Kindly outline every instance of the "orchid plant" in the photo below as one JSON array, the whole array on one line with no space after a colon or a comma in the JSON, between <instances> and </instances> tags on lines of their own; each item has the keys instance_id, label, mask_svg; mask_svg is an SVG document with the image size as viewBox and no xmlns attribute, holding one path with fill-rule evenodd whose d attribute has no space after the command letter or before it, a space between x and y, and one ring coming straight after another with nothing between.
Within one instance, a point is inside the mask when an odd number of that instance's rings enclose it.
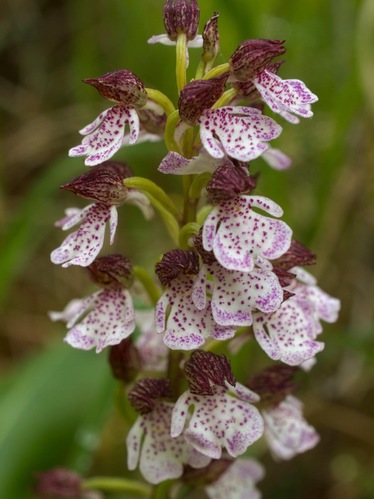
<instances>
[{"instance_id":1,"label":"orchid plant","mask_svg":"<svg viewBox=\"0 0 374 499\"><path fill-rule=\"evenodd\" d=\"M38 493L69 497L93 497L94 490L120 490L148 497L182 497L194 487L201 489L208 498L260 498L256 483L266 475L263 466L246 451L262 437L274 458L287 460L314 447L319 439L317 431L304 420L302 403L295 396L294 375L299 369L310 370L325 344L317 338L322 331L321 321L335 322L341 303L318 288L316 280L302 266L315 264L315 254L296 240L290 227L281 219L284 213L278 202L254 193L259 178L251 173L250 164L261 156L273 169L286 170L292 159L269 144L283 132L282 126L266 113L268 109L293 125L313 115L311 106L318 98L299 80L281 78L278 74L281 64L276 58L286 53L283 40L253 39L244 41L225 64L214 65L219 49L218 12L206 22L202 34L198 36L199 12L197 0L166 0L163 13L166 34L152 37L149 42L176 46L176 77L179 99L176 105L157 89L146 88L138 76L126 69L84 80L114 104L81 130L82 142L69 151L70 156L84 156L88 171L61 187L93 202L81 210L71 207L56 225L65 231L79 225L51 255L52 262L67 267L74 265L86 267L99 290L82 299L73 299L62 312L50 312L51 319L65 321L68 331L64 341L76 349L109 349L111 370L121 385L121 394L139 415L127 435L127 469L138 469L144 481L121 478L82 478L67 470L56 469L39 476ZM120 254L100 256L108 223L111 244L116 236L117 209L128 203L136 204L147 220L159 213L170 236L170 250L155 262L156 278ZM183 202L179 204L151 179L135 176L127 164L111 159L120 148L146 140L165 140L166 153L157 170L166 175L183 175ZM230 363L246 341L255 340L271 360L279 362L245 379L237 380ZM188 51L192 47L202 48L201 59L191 82L187 78L189 62ZM134 294L142 305L141 310L134 309Z\"/></svg>"}]
</instances>

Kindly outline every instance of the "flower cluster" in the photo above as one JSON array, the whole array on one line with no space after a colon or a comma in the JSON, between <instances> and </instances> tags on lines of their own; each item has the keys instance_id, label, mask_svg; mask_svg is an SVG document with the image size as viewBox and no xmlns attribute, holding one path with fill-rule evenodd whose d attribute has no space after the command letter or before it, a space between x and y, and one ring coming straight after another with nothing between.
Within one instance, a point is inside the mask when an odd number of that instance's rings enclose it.
<instances>
[{"instance_id":1,"label":"flower cluster","mask_svg":"<svg viewBox=\"0 0 374 499\"><path fill-rule=\"evenodd\" d=\"M324 344L318 337L322 331L321 321L335 323L341 303L320 289L315 279L302 267L315 264L316 255L296 240L279 203L255 192L258 180L249 164L261 156L273 169L284 170L290 166L291 158L269 144L283 133L281 125L265 114L266 106L292 124L312 116L311 104L318 99L300 80L282 78L277 74L282 63L275 59L286 52L283 40L254 39L243 42L224 65L214 66L219 49L218 12L205 25L202 35L198 35L199 9L196 0L166 0L163 14L166 34L152 37L149 42L176 45L176 70L179 98L176 106L160 91L146 87L137 75L126 69L83 80L115 104L82 129L83 142L69 151L70 156L85 156L88 171L60 187L92 201L87 207L67 209L66 216L55 224L64 231L79 225L50 256L53 263L68 267L74 264L86 268L99 290L82 299L72 300L62 312L50 312L51 319L65 321L68 331L64 341L76 348L99 352L110 345L109 361L114 375L126 387L121 392L139 414L126 439L128 469L138 468L148 483L155 485L170 479L180 479L194 486L203 486L208 497L260 498L256 483L265 475L262 466L252 459L236 459L263 436L273 457L286 460L315 446L320 437L303 418L301 402L295 397L293 377L297 369L310 370ZM115 239L119 206L135 203L148 220L157 210L172 238L171 248L154 264L159 283L148 272L120 254L99 255L105 243L105 230L108 223L111 245ZM168 151L157 168L162 174L184 176L183 203L178 203L150 179L134 176L128 164L110 159L124 146L144 140L164 140ZM252 336L270 359L280 363L238 382L227 358ZM201 61L191 82L187 82L188 48L202 47ZM133 296L140 307L135 311ZM212 353L217 347L223 354Z\"/></svg>"}]
</instances>

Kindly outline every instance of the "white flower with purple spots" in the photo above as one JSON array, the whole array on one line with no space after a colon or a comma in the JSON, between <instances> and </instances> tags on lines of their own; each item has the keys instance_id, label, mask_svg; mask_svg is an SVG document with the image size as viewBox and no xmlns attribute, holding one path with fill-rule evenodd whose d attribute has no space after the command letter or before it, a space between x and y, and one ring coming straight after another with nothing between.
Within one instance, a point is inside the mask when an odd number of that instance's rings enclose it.
<instances>
[{"instance_id":1,"label":"white flower with purple spots","mask_svg":"<svg viewBox=\"0 0 374 499\"><path fill-rule=\"evenodd\" d=\"M194 405L194 411L186 429L183 434L188 443L192 445L195 449L205 455L214 459L220 459L224 447L231 456L236 457L244 453L246 449L262 436L264 427L262 418L259 411L251 404L258 401L259 397L253 392L239 383L236 383L235 387L226 383L227 388L215 385L213 389L213 395L201 395L193 394L188 390L180 396L176 403L173 411L171 427L171 435L175 437L180 436L184 429L190 406Z\"/></svg>"},{"instance_id":2,"label":"white flower with purple spots","mask_svg":"<svg viewBox=\"0 0 374 499\"><path fill-rule=\"evenodd\" d=\"M170 436L170 424L173 405L169 403L158 401L151 412L139 416L137 420L127 436L128 466L129 470L135 470L139 462L139 467L140 471L146 480L152 484L157 484L166 480L178 478L183 474L183 465L187 464L194 468L203 468L209 464L210 458L200 453L196 450L187 442L183 436L173 437Z\"/></svg>"},{"instance_id":3,"label":"white flower with purple spots","mask_svg":"<svg viewBox=\"0 0 374 499\"><path fill-rule=\"evenodd\" d=\"M136 338L135 343L140 355L142 364L142 369L148 371L165 372L167 367L167 359L169 350L163 342L161 337L155 332L154 314L154 310L136 310L136 322L141 334Z\"/></svg>"},{"instance_id":4,"label":"white flower with purple spots","mask_svg":"<svg viewBox=\"0 0 374 499\"><path fill-rule=\"evenodd\" d=\"M140 126L139 122L139 118L134 107L121 105L116 105L104 111L91 123L78 132L84 136L81 144L69 150L69 156L73 157L80 156L88 156L84 163L88 166L93 166L103 162L111 158L120 148L125 140L124 134L126 125L128 125L130 132L128 139L129 145L134 143L138 140Z\"/></svg>"},{"instance_id":5,"label":"white flower with purple spots","mask_svg":"<svg viewBox=\"0 0 374 499\"><path fill-rule=\"evenodd\" d=\"M313 309L307 301L298 299L297 296L292 296L282 303L279 309L275 312L271 314L264 314L256 311L253 315L254 320L253 325L254 334L259 344L269 357L274 360L279 360L291 366L296 366L313 357L324 348L324 343L315 341L316 335L315 325L313 315Z\"/></svg>"},{"instance_id":6,"label":"white flower with purple spots","mask_svg":"<svg viewBox=\"0 0 374 499\"><path fill-rule=\"evenodd\" d=\"M196 308L192 301L193 279L189 277L177 277L171 282L158 302L155 311L155 324L157 333L164 333L163 342L171 349L190 350L198 348L204 344L207 338L211 337L217 340L225 340L233 337L237 327L229 326L221 326L214 321L211 308L210 300L207 300L206 307L200 310Z\"/></svg>"},{"instance_id":7,"label":"white flower with purple spots","mask_svg":"<svg viewBox=\"0 0 374 499\"><path fill-rule=\"evenodd\" d=\"M322 331L321 319L331 324L336 321L340 307L340 301L330 296L318 287L313 276L303 269L297 267L289 270L298 276L287 289L295 294L281 304L280 308L272 314L254 313L254 319L253 328L256 339L265 352L274 360L280 360L290 365L302 365L306 369L313 366L313 357L324 348L324 343L315 341L317 337Z\"/></svg>"},{"instance_id":8,"label":"white flower with purple spots","mask_svg":"<svg viewBox=\"0 0 374 499\"><path fill-rule=\"evenodd\" d=\"M214 252L215 257L222 266L229 270L235 270L248 273L254 269L255 264L262 268L271 269L271 265L269 261L278 258L287 251L291 243L292 231L286 223L257 213L252 208L258 208L275 217L282 217L283 211L279 205L267 198L260 196L240 196L229 201L224 202L213 208L206 220L203 227L203 245L205 250Z\"/></svg>"},{"instance_id":9,"label":"white flower with purple spots","mask_svg":"<svg viewBox=\"0 0 374 499\"><path fill-rule=\"evenodd\" d=\"M104 348L110 345L116 345L129 336L135 330L135 314L131 295L128 290L124 289L120 286L109 286L81 300L74 300L68 304L64 311L59 314L55 312L49 314L52 320L62 320L67 322L67 327L69 331L64 340L70 345L75 348L85 350L96 348L97 354Z\"/></svg>"},{"instance_id":10,"label":"white flower with purple spots","mask_svg":"<svg viewBox=\"0 0 374 499\"><path fill-rule=\"evenodd\" d=\"M258 157L266 151L269 147L267 142L276 138L281 134L282 128L275 121L268 117L263 115L260 110L253 108L241 106L229 106L221 108L205 110L199 120L200 126L200 135L203 146L212 157L217 158L221 158L226 154L231 157L244 162L250 161Z\"/></svg>"},{"instance_id":11,"label":"white flower with purple spots","mask_svg":"<svg viewBox=\"0 0 374 499\"><path fill-rule=\"evenodd\" d=\"M79 265L85 267L91 264L99 253L104 243L105 229L107 223L109 224L110 232L110 245L114 240L118 218L117 207L99 203L95 203L87 206L81 210L74 208L67 210L67 216L54 224L64 230L68 230L79 223L81 224L78 230L70 234L63 242L60 247L54 250L51 254L51 262L57 264L62 264L63 268L72 265Z\"/></svg>"},{"instance_id":12,"label":"white flower with purple spots","mask_svg":"<svg viewBox=\"0 0 374 499\"><path fill-rule=\"evenodd\" d=\"M89 266L96 258L103 246L105 234L106 225L109 224L110 240L110 244L113 244L117 226L118 220L117 206L101 203L95 203L87 206L81 210L77 208L70 208L66 210L66 216L62 219L56 222L55 225L65 231L80 223L79 229L69 235L58 248L51 253L51 262L57 264L62 264L62 267L68 267L72 265L77 265L85 267ZM143 194L133 189L128 189L126 197L126 203L135 205L141 210L146 219L150 219L153 214L153 210L147 197Z\"/></svg>"},{"instance_id":13,"label":"white flower with purple spots","mask_svg":"<svg viewBox=\"0 0 374 499\"><path fill-rule=\"evenodd\" d=\"M307 423L303 417L303 406L301 402L293 396L289 395L282 401L276 407L262 411L265 425L264 435L271 452L274 457L282 460L288 460L297 455L313 448L318 444L320 438L314 428Z\"/></svg>"},{"instance_id":14,"label":"white flower with purple spots","mask_svg":"<svg viewBox=\"0 0 374 499\"><path fill-rule=\"evenodd\" d=\"M213 319L221 326L251 326L253 321L252 311L257 309L265 313L271 313L279 308L283 300L283 290L276 275L269 270L256 268L249 272L243 272L228 270L217 263L203 264L195 280L192 297L195 305L200 310L205 308L207 299L207 284L211 295L211 304ZM209 275L211 280L207 281Z\"/></svg>"},{"instance_id":15,"label":"white flower with purple spots","mask_svg":"<svg viewBox=\"0 0 374 499\"><path fill-rule=\"evenodd\" d=\"M262 99L270 108L274 112L280 114L283 118L292 123L299 123L298 116L305 117L312 117L311 104L318 101L318 97L310 91L302 81L294 79L289 79L283 80L277 75L266 69L253 79L253 83L261 95Z\"/></svg>"},{"instance_id":16,"label":"white flower with purple spots","mask_svg":"<svg viewBox=\"0 0 374 499\"><path fill-rule=\"evenodd\" d=\"M214 482L205 487L205 491L210 499L261 499L261 494L255 486L258 481L262 480L265 474L265 471L262 465L253 459L236 459L222 475Z\"/></svg>"}]
</instances>

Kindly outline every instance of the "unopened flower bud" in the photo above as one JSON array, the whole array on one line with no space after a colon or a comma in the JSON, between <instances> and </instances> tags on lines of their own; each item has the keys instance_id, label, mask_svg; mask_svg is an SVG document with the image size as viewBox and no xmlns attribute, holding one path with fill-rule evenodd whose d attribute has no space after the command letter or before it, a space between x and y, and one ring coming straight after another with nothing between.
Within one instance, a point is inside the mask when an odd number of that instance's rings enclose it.
<instances>
[{"instance_id":1,"label":"unopened flower bud","mask_svg":"<svg viewBox=\"0 0 374 499\"><path fill-rule=\"evenodd\" d=\"M123 105L140 107L145 105L147 101L147 93L142 82L135 74L128 70L121 70L117 71L114 71L97 78L84 79L83 82L95 87L103 97L107 99Z\"/></svg>"},{"instance_id":2,"label":"unopened flower bud","mask_svg":"<svg viewBox=\"0 0 374 499\"><path fill-rule=\"evenodd\" d=\"M284 40L252 39L244 42L237 48L229 60L230 68L230 72L237 80L242 81L251 80L263 71L267 67L274 57L284 54L286 50L284 46L283 47Z\"/></svg>"},{"instance_id":3,"label":"unopened flower bud","mask_svg":"<svg viewBox=\"0 0 374 499\"><path fill-rule=\"evenodd\" d=\"M164 254L161 261L156 264L155 271L162 285L167 286L177 277L181 274L188 275L196 275L199 270L199 262L198 255L192 251L187 251L179 249L175 249Z\"/></svg>"},{"instance_id":4,"label":"unopened flower bud","mask_svg":"<svg viewBox=\"0 0 374 499\"><path fill-rule=\"evenodd\" d=\"M60 187L62 189L69 190L75 194L88 199L92 199L100 203L110 205L120 205L124 203L128 194L128 190L123 182L126 173L131 173L127 165L122 165L121 163L108 161L90 169L87 173L83 174Z\"/></svg>"},{"instance_id":5,"label":"unopened flower bud","mask_svg":"<svg viewBox=\"0 0 374 499\"><path fill-rule=\"evenodd\" d=\"M200 11L196 0L166 0L163 12L164 23L167 34L171 40L175 41L180 33L185 33L187 37L187 40L195 39L199 23Z\"/></svg>"},{"instance_id":6,"label":"unopened flower bud","mask_svg":"<svg viewBox=\"0 0 374 499\"><path fill-rule=\"evenodd\" d=\"M135 410L141 414L145 414L151 412L154 408L156 400L160 398L171 398L171 385L169 380L164 378L160 379L145 378L138 381L130 392L128 397L131 404Z\"/></svg>"},{"instance_id":7,"label":"unopened flower bud","mask_svg":"<svg viewBox=\"0 0 374 499\"><path fill-rule=\"evenodd\" d=\"M209 63L214 61L219 52L220 48L220 42L218 28L218 21L219 13L216 12L207 22L204 27L203 34L203 49L202 58L205 63Z\"/></svg>"},{"instance_id":8,"label":"unopened flower bud","mask_svg":"<svg viewBox=\"0 0 374 499\"><path fill-rule=\"evenodd\" d=\"M126 288L130 287L133 281L132 265L126 257L118 254L114 254L105 256L94 259L93 263L87 267L87 268L90 273L93 280L98 284L102 286L118 285L118 284Z\"/></svg>"},{"instance_id":9,"label":"unopened flower bud","mask_svg":"<svg viewBox=\"0 0 374 499\"><path fill-rule=\"evenodd\" d=\"M72 498L76 499L80 497L82 492L81 485L82 480L80 476L74 472L63 468L55 468L45 472L36 474L37 484L36 482L35 491L38 497L43 498L57 497L60 498Z\"/></svg>"},{"instance_id":10,"label":"unopened flower bud","mask_svg":"<svg viewBox=\"0 0 374 499\"><path fill-rule=\"evenodd\" d=\"M119 343L119 344L111 346L109 354L109 363L114 377L126 383L130 383L134 380L141 369L141 360L139 352L130 338L126 338Z\"/></svg>"},{"instance_id":11,"label":"unopened flower bud","mask_svg":"<svg viewBox=\"0 0 374 499\"><path fill-rule=\"evenodd\" d=\"M228 73L211 79L203 80L195 80L185 86L181 91L178 104L179 112L181 119L191 126L197 125L200 117L205 110L210 108L219 98L223 93L225 89L225 84L228 77Z\"/></svg>"},{"instance_id":12,"label":"unopened flower bud","mask_svg":"<svg viewBox=\"0 0 374 499\"><path fill-rule=\"evenodd\" d=\"M283 365L277 365L266 369L249 379L247 386L261 397L261 401L272 405L276 405L284 399L288 395L294 392L297 388L297 384L295 384L293 380L294 376L298 371L298 367Z\"/></svg>"},{"instance_id":13,"label":"unopened flower bud","mask_svg":"<svg viewBox=\"0 0 374 499\"><path fill-rule=\"evenodd\" d=\"M227 383L235 387L236 381L231 370L230 364L227 358L223 355L219 355L209 352L200 350L196 350L192 354L190 358L184 365L184 369L189 385L190 392L194 394L203 395L214 395L214 385L215 385L227 388Z\"/></svg>"},{"instance_id":14,"label":"unopened flower bud","mask_svg":"<svg viewBox=\"0 0 374 499\"><path fill-rule=\"evenodd\" d=\"M317 255L300 243L295 240L292 240L291 245L287 252L282 255L279 259L273 261L274 265L283 269L283 270L287 270L291 269L296 266L313 265L316 263Z\"/></svg>"},{"instance_id":15,"label":"unopened flower bud","mask_svg":"<svg viewBox=\"0 0 374 499\"><path fill-rule=\"evenodd\" d=\"M210 199L215 205L232 199L242 194L250 192L255 188L256 184L255 178L251 177L244 168L228 164L224 164L216 169L211 179L207 184L206 189L209 195Z\"/></svg>"}]
</instances>

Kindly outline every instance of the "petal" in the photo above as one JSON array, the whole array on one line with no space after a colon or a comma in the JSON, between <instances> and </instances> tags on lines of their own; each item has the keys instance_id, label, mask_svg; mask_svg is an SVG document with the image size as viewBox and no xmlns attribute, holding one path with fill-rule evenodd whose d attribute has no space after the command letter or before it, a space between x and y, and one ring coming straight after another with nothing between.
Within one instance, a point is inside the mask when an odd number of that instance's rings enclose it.
<instances>
[{"instance_id":1,"label":"petal","mask_svg":"<svg viewBox=\"0 0 374 499\"><path fill-rule=\"evenodd\" d=\"M109 108L101 113L93 122L87 125L82 129L78 132L82 135L88 135L98 128L100 124L104 121L106 115L107 115L111 108Z\"/></svg>"},{"instance_id":2,"label":"petal","mask_svg":"<svg viewBox=\"0 0 374 499\"><path fill-rule=\"evenodd\" d=\"M135 470L138 464L140 454L141 446L141 442L144 431L142 425L142 417L138 417L138 418L130 430L128 434L126 439L127 453L127 465L129 470Z\"/></svg>"},{"instance_id":3,"label":"petal","mask_svg":"<svg viewBox=\"0 0 374 499\"><path fill-rule=\"evenodd\" d=\"M195 278L192 290L192 300L194 304L199 310L203 310L206 307L207 303L206 291L207 267L204 263L200 269L199 273Z\"/></svg>"},{"instance_id":4,"label":"petal","mask_svg":"<svg viewBox=\"0 0 374 499\"><path fill-rule=\"evenodd\" d=\"M103 246L105 230L105 226L110 217L110 207L99 204L94 204L89 206L85 213L86 216L79 229L68 236L59 248L55 249L51 254L51 261L56 264L63 264L63 268L72 265L78 265L86 267L93 262Z\"/></svg>"},{"instance_id":5,"label":"petal","mask_svg":"<svg viewBox=\"0 0 374 499\"><path fill-rule=\"evenodd\" d=\"M261 496L259 492L255 487L255 483L263 478L265 473L263 466L254 460L250 459L236 459L230 466L215 482L205 487L205 491L210 499L260 499Z\"/></svg>"},{"instance_id":6,"label":"petal","mask_svg":"<svg viewBox=\"0 0 374 499\"><path fill-rule=\"evenodd\" d=\"M69 151L69 155L76 156L86 155L88 156L85 162L86 166L93 166L109 159L122 145L124 138L125 127L128 123L130 130L129 143L131 144L137 141L139 133L139 119L134 108L124 106L116 105L103 113L91 124L84 128L81 132L86 134L82 141L81 145L74 148Z\"/></svg>"},{"instance_id":7,"label":"petal","mask_svg":"<svg viewBox=\"0 0 374 499\"><path fill-rule=\"evenodd\" d=\"M66 209L67 216L60 220L55 223L55 226L60 227L63 231L68 230L80 222L85 218L87 213L94 204L91 204L82 209L72 208Z\"/></svg>"},{"instance_id":8,"label":"petal","mask_svg":"<svg viewBox=\"0 0 374 499\"><path fill-rule=\"evenodd\" d=\"M212 311L214 319L218 324L223 325L250 326L253 322L252 317L252 310L258 309L265 313L269 313L273 312L279 308L283 300L283 290L276 275L273 272L261 269L254 269L250 272L241 272L228 270L218 264L213 264L211 273L214 275L214 285L212 299Z\"/></svg>"},{"instance_id":9,"label":"petal","mask_svg":"<svg viewBox=\"0 0 374 499\"><path fill-rule=\"evenodd\" d=\"M189 391L185 391L177 400L173 409L171 422L171 426L170 433L172 437L178 437L182 432L185 426L186 421L188 413L188 409L193 400Z\"/></svg>"},{"instance_id":10,"label":"petal","mask_svg":"<svg viewBox=\"0 0 374 499\"><path fill-rule=\"evenodd\" d=\"M141 334L136 338L135 343L140 355L142 364L142 369L145 370L161 372L166 370L167 366L167 356L169 351L163 342L161 337L156 333L154 321L154 312L151 310L136 310L136 322Z\"/></svg>"},{"instance_id":11,"label":"petal","mask_svg":"<svg viewBox=\"0 0 374 499\"><path fill-rule=\"evenodd\" d=\"M213 158L203 149L198 156L196 156L189 160L175 152L169 152L162 161L158 168L159 171L166 174L186 175L193 174L198 174L206 172L213 173L216 169L227 161L227 157L220 160Z\"/></svg>"},{"instance_id":12,"label":"petal","mask_svg":"<svg viewBox=\"0 0 374 499\"><path fill-rule=\"evenodd\" d=\"M289 113L293 113L299 116L306 117L314 116L311 110L311 104L317 101L318 97L311 92L301 80L283 80L277 75L265 69L262 73L253 79L254 84L260 93L264 101L274 112L282 114L285 119L288 119ZM292 119L288 121L294 122Z\"/></svg>"},{"instance_id":13,"label":"petal","mask_svg":"<svg viewBox=\"0 0 374 499\"><path fill-rule=\"evenodd\" d=\"M82 303L84 300L79 299L75 299L70 301L62 312L53 311L49 311L48 314L49 318L53 321L62 321L68 323L71 319L75 317L77 313L81 310Z\"/></svg>"},{"instance_id":14,"label":"petal","mask_svg":"<svg viewBox=\"0 0 374 499\"><path fill-rule=\"evenodd\" d=\"M170 425L172 408L172 404L163 402L159 402L155 407L153 411L142 416L142 423L144 428L145 434L140 457L140 470L147 481L153 484L157 484L168 479L179 478L183 472L183 464L188 464L197 468L206 466L211 461L204 456L199 455L185 440L183 436L174 438L170 436Z\"/></svg>"},{"instance_id":15,"label":"petal","mask_svg":"<svg viewBox=\"0 0 374 499\"><path fill-rule=\"evenodd\" d=\"M154 211L149 200L146 195L140 192L133 189L128 189L126 201L127 204L131 204L136 206L140 209L144 216L146 220L150 220L154 215Z\"/></svg>"},{"instance_id":16,"label":"petal","mask_svg":"<svg viewBox=\"0 0 374 499\"><path fill-rule=\"evenodd\" d=\"M302 414L302 406L296 397L289 396L274 408L270 410L263 411L265 423L265 436L269 446L274 456L283 459L289 459L314 447L319 441L319 437L314 428L305 421Z\"/></svg>"},{"instance_id":17,"label":"petal","mask_svg":"<svg viewBox=\"0 0 374 499\"><path fill-rule=\"evenodd\" d=\"M249 161L254 159L261 155L269 146L261 141L270 141L279 136L282 129L275 121L268 117L262 115L259 111L252 108L248 108L236 106L204 111L200 119L200 136L203 145L210 155L216 158L222 158L224 154L221 148L221 143L227 155L242 161Z\"/></svg>"},{"instance_id":18,"label":"petal","mask_svg":"<svg viewBox=\"0 0 374 499\"><path fill-rule=\"evenodd\" d=\"M243 454L249 446L261 437L263 432L263 420L258 410L251 405L226 394L224 389L219 389L216 395L210 396L201 396L195 395L191 396L191 402L194 406L194 412L188 427L184 434L187 441L196 449L200 452L212 458L217 459L221 457L222 447L226 447L229 454L234 457Z\"/></svg>"},{"instance_id":19,"label":"petal","mask_svg":"<svg viewBox=\"0 0 374 499\"><path fill-rule=\"evenodd\" d=\"M270 166L274 169L279 170L284 170L290 167L292 162L291 158L278 149L272 148L269 147L263 154L262 157L266 162Z\"/></svg>"},{"instance_id":20,"label":"petal","mask_svg":"<svg viewBox=\"0 0 374 499\"><path fill-rule=\"evenodd\" d=\"M148 39L147 42L149 44L153 44L160 43L164 45L171 46L175 46L176 44L176 42L171 40L170 39L167 34L162 34L160 35L155 35Z\"/></svg>"},{"instance_id":21,"label":"petal","mask_svg":"<svg viewBox=\"0 0 374 499\"><path fill-rule=\"evenodd\" d=\"M255 313L254 317L253 330L256 338L260 345L273 360L280 360L289 365L299 365L308 359L313 357L324 348L324 344L310 339L315 337L314 330L314 322L305 309L303 309L295 298L291 297L283 303L279 309L273 314L267 315L260 313Z\"/></svg>"},{"instance_id":22,"label":"petal","mask_svg":"<svg viewBox=\"0 0 374 499\"><path fill-rule=\"evenodd\" d=\"M116 231L118 222L118 214L116 206L111 206L110 209L109 230L110 228L110 242L111 246L113 244Z\"/></svg>"},{"instance_id":23,"label":"petal","mask_svg":"<svg viewBox=\"0 0 374 499\"><path fill-rule=\"evenodd\" d=\"M135 316L131 296L129 292L119 287L108 287L96 294L92 309L82 321L71 329L65 338L65 341L75 348L86 350L96 347L97 354L104 348L109 345L114 345L119 343L133 332L135 328Z\"/></svg>"},{"instance_id":24,"label":"petal","mask_svg":"<svg viewBox=\"0 0 374 499\"><path fill-rule=\"evenodd\" d=\"M287 251L291 243L292 231L285 222L269 218L252 211L252 205L260 208L278 217L282 212L281 208L270 200L259 196L241 196L220 204L211 211L204 224L203 231L203 246L208 251L212 250L220 264L227 269L248 272L253 270L257 257L271 260L278 258Z\"/></svg>"},{"instance_id":25,"label":"petal","mask_svg":"<svg viewBox=\"0 0 374 499\"><path fill-rule=\"evenodd\" d=\"M198 310L192 302L193 279L189 278L175 278L166 290L156 306L156 328L157 332L163 332L163 321L166 314L166 307L170 307L170 312L167 318L165 327L164 342L170 349L190 350L198 348L203 345L206 339L210 336L220 340L231 338L235 333L236 327L225 327L217 325L212 316L210 302L207 303L207 307L202 310Z\"/></svg>"}]
</instances>

